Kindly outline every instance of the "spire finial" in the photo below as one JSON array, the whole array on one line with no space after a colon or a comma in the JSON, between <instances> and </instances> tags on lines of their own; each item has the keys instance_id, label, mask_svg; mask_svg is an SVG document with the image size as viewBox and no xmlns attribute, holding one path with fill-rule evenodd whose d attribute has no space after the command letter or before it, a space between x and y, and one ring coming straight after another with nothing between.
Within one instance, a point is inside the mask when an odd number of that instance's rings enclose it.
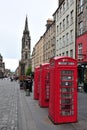
<instances>
[{"instance_id":1,"label":"spire finial","mask_svg":"<svg viewBox=\"0 0 87 130\"><path fill-rule=\"evenodd\" d=\"M26 14L25 26L25 31L28 31L28 19Z\"/></svg>"}]
</instances>

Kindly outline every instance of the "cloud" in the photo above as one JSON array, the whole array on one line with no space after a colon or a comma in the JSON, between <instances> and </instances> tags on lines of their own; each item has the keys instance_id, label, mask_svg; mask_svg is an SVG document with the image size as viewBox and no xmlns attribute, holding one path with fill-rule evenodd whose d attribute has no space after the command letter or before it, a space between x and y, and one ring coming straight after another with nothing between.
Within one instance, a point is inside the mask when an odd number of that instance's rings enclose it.
<instances>
[{"instance_id":1,"label":"cloud","mask_svg":"<svg viewBox=\"0 0 87 130\"><path fill-rule=\"evenodd\" d=\"M5 67L6 69L10 69L11 71L15 71L18 66L19 62L18 59L14 59L4 58L3 60L5 63Z\"/></svg>"}]
</instances>

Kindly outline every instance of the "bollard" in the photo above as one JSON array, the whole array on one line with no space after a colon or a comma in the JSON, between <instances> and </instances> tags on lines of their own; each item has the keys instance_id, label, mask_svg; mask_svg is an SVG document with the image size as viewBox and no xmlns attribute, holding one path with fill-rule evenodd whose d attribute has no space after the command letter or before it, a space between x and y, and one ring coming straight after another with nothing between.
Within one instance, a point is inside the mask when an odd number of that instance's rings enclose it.
<instances>
[{"instance_id":1,"label":"bollard","mask_svg":"<svg viewBox=\"0 0 87 130\"><path fill-rule=\"evenodd\" d=\"M30 92L29 89L26 89L26 96L30 96Z\"/></svg>"}]
</instances>

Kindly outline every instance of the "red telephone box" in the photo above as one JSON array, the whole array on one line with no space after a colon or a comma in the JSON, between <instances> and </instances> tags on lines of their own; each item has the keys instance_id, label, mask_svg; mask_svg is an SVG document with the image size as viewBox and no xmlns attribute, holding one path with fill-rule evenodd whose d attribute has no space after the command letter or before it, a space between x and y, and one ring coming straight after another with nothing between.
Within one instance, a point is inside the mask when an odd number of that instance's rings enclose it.
<instances>
[{"instance_id":1,"label":"red telephone box","mask_svg":"<svg viewBox=\"0 0 87 130\"><path fill-rule=\"evenodd\" d=\"M49 109L49 116L54 123L62 123L77 122L77 64L76 60L71 58L72 57L54 57L54 58L50 60L50 92Z\"/></svg>"},{"instance_id":2,"label":"red telephone box","mask_svg":"<svg viewBox=\"0 0 87 130\"><path fill-rule=\"evenodd\" d=\"M39 98L39 92L40 80L40 66L37 66L35 69L34 82L34 99L38 100Z\"/></svg>"},{"instance_id":3,"label":"red telephone box","mask_svg":"<svg viewBox=\"0 0 87 130\"><path fill-rule=\"evenodd\" d=\"M39 105L42 107L48 107L49 105L49 88L50 84L48 83L50 83L49 76L50 76L49 71L49 63L45 63L41 65L40 68L40 85L39 98Z\"/></svg>"}]
</instances>

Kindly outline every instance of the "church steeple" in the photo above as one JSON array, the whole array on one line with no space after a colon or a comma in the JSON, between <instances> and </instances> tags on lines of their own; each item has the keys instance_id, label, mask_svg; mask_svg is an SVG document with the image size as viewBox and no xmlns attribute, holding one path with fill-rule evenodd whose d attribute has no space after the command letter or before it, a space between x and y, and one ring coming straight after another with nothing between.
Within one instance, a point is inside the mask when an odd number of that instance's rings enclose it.
<instances>
[{"instance_id":1,"label":"church steeple","mask_svg":"<svg viewBox=\"0 0 87 130\"><path fill-rule=\"evenodd\" d=\"M25 30L28 31L28 20L26 15L25 26Z\"/></svg>"},{"instance_id":2,"label":"church steeple","mask_svg":"<svg viewBox=\"0 0 87 130\"><path fill-rule=\"evenodd\" d=\"M23 32L22 43L22 55L21 55L23 60L26 59L26 60L30 59L31 47L31 41L30 34L28 28L28 19L26 15L24 30Z\"/></svg>"},{"instance_id":3,"label":"church steeple","mask_svg":"<svg viewBox=\"0 0 87 130\"><path fill-rule=\"evenodd\" d=\"M28 20L27 15L25 21L25 26L23 34L24 33L29 33L28 26Z\"/></svg>"},{"instance_id":4,"label":"church steeple","mask_svg":"<svg viewBox=\"0 0 87 130\"><path fill-rule=\"evenodd\" d=\"M26 16L24 29L22 38L22 42L21 55L21 60L19 64L20 64L20 70L22 74L22 75L26 75L26 70L27 70L30 65L31 67L31 40L30 33L28 29L28 20L27 16Z\"/></svg>"}]
</instances>

